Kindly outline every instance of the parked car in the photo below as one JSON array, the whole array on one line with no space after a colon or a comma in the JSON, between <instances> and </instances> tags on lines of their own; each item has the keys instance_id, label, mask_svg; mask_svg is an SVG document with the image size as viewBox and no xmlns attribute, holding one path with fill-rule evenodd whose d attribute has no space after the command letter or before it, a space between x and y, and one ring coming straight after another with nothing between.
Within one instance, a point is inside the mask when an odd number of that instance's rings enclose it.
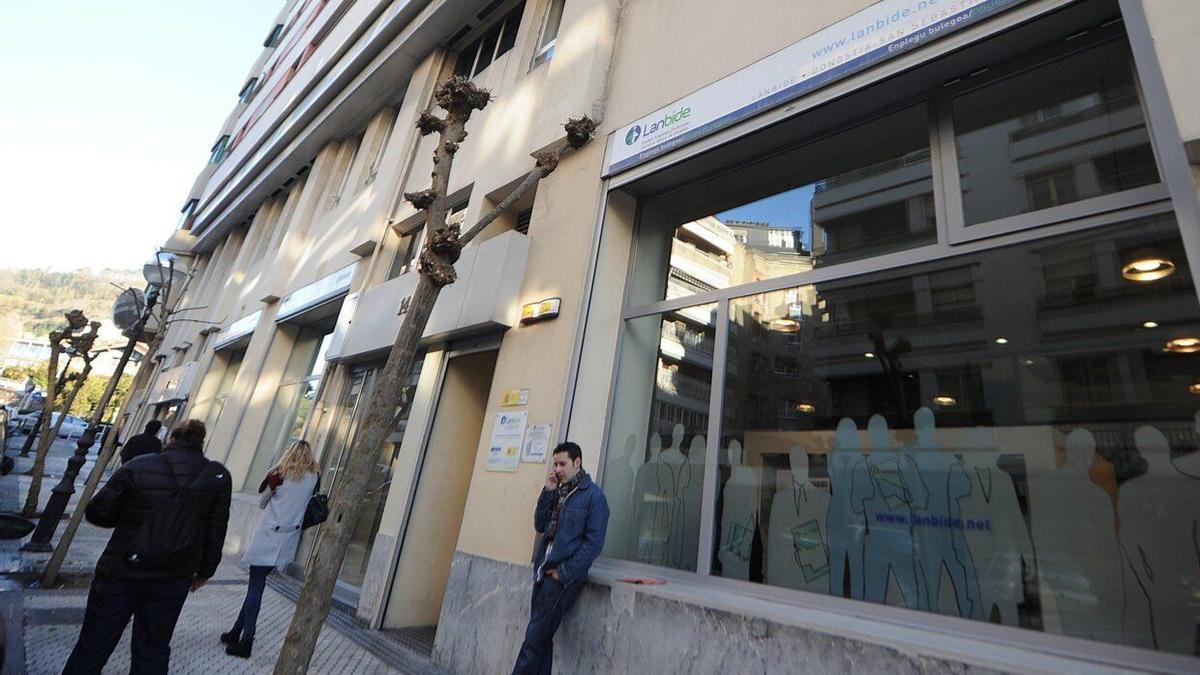
<instances>
[{"instance_id":1,"label":"parked car","mask_svg":"<svg viewBox=\"0 0 1200 675\"><path fill-rule=\"evenodd\" d=\"M74 415L68 414L58 432L59 438L76 438L82 435L88 426L86 421ZM19 417L15 425L19 432L25 434L33 433L38 417L37 411L32 411ZM53 412L50 423L51 429L58 422L60 413Z\"/></svg>"}]
</instances>

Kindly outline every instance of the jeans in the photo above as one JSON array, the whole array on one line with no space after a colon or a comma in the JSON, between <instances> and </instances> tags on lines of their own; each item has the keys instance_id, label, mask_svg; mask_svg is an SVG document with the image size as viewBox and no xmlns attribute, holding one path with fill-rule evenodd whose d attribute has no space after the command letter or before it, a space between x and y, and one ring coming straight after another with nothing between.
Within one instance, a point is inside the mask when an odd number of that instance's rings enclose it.
<instances>
[{"instance_id":1,"label":"jeans","mask_svg":"<svg viewBox=\"0 0 1200 675\"><path fill-rule=\"evenodd\" d=\"M260 610L262 597L265 589L266 580L273 566L251 566L249 570L249 581L246 596L239 615L231 632L236 637L240 635L241 640L247 642L252 641L255 635L257 618Z\"/></svg>"},{"instance_id":2,"label":"jeans","mask_svg":"<svg viewBox=\"0 0 1200 675\"><path fill-rule=\"evenodd\" d=\"M132 616L133 630L131 644L131 675L167 674L171 637L190 588L190 580L130 581L97 576L91 584L80 634L64 668L64 675L100 674L120 639Z\"/></svg>"},{"instance_id":3,"label":"jeans","mask_svg":"<svg viewBox=\"0 0 1200 675\"><path fill-rule=\"evenodd\" d=\"M578 580L566 587L553 577L546 576L542 581L534 582L531 601L531 618L512 675L550 675L552 666L553 638L564 616L578 598L584 585L583 580Z\"/></svg>"}]
</instances>

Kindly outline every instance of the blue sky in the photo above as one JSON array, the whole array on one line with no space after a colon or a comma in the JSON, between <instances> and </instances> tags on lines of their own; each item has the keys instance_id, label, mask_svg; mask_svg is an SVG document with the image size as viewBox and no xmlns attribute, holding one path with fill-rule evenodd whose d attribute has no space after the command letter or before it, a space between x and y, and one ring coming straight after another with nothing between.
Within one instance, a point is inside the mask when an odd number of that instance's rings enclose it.
<instances>
[{"instance_id":1,"label":"blue sky","mask_svg":"<svg viewBox=\"0 0 1200 675\"><path fill-rule=\"evenodd\" d=\"M38 2L14 0L0 2L0 88L0 124L0 241L5 245L0 267L75 268L138 267L173 230L188 192L237 97L284 0L143 0Z\"/></svg>"},{"instance_id":2,"label":"blue sky","mask_svg":"<svg viewBox=\"0 0 1200 675\"><path fill-rule=\"evenodd\" d=\"M741 220L767 222L776 228L798 230L803 233L803 243L811 246L811 213L810 206L815 191L814 184L809 184L753 202L749 204L716 214L717 218L723 222L730 220Z\"/></svg>"}]
</instances>

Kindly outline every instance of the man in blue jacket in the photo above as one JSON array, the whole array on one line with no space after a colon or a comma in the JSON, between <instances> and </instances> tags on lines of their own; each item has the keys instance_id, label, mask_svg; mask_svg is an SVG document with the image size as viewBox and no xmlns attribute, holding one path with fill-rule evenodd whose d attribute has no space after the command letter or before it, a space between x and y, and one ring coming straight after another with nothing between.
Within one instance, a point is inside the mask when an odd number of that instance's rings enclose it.
<instances>
[{"instance_id":1,"label":"man in blue jacket","mask_svg":"<svg viewBox=\"0 0 1200 675\"><path fill-rule=\"evenodd\" d=\"M609 512L606 497L582 467L582 451L576 443L564 442L556 447L552 454L552 466L535 510L534 527L542 536L534 554L534 579L531 603L531 618L513 671L514 675L539 675L551 673L553 637L564 616L578 598L586 581L588 570L603 548Z\"/></svg>"}]
</instances>

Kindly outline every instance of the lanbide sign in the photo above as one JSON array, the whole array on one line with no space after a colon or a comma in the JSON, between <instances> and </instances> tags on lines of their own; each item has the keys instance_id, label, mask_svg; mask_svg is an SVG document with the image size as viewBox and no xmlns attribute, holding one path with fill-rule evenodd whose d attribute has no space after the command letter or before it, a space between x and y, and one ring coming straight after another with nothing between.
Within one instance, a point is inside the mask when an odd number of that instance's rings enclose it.
<instances>
[{"instance_id":1,"label":"lanbide sign","mask_svg":"<svg viewBox=\"0 0 1200 675\"><path fill-rule=\"evenodd\" d=\"M795 99L849 75L913 49L1024 2L1026 0L883 0L755 63L611 133L608 143L604 177L637 165L663 153L702 138L759 113Z\"/></svg>"}]
</instances>

